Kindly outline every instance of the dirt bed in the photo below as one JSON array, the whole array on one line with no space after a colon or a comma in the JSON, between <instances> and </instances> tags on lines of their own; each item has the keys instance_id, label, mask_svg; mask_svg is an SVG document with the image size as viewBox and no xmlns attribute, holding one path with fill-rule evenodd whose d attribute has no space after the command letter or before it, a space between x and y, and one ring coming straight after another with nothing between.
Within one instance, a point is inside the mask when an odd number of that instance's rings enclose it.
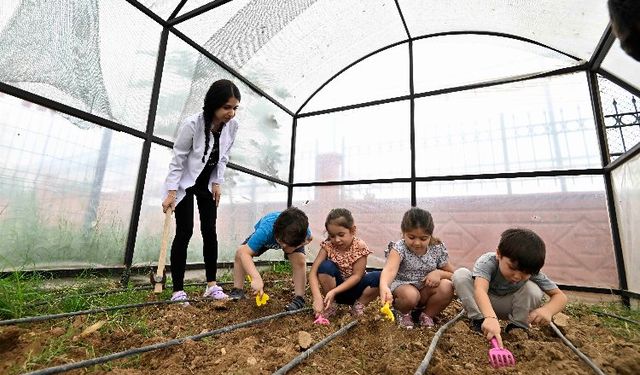
<instances>
[{"instance_id":1,"label":"dirt bed","mask_svg":"<svg viewBox=\"0 0 640 375\"><path fill-rule=\"evenodd\" d=\"M201 333L280 312L293 294L289 285L269 291L271 299L266 306L256 307L253 300L196 303L186 307L175 305L129 310L128 314L137 314L145 324L127 325L109 315L101 314L34 324L0 327L0 374L14 374L64 364ZM114 361L87 369L73 370L68 373L94 373L174 375L181 374L270 374L300 354L299 336L303 331L309 334L313 345L353 320L346 307L342 307L329 326L314 325L311 312L305 312L196 341L188 341L180 345ZM441 316L436 327L407 330L381 318L375 301L353 328L312 355L288 373L293 374L413 374L423 359L438 327L456 315L461 307L454 303ZM427 374L449 375L461 374L593 374L592 370L573 353L548 327L534 328L529 331L516 330L504 336L505 347L512 351L517 361L514 368L496 370L488 366L488 344L481 335L470 330L466 319L461 319L442 335L428 369ZM640 344L617 337L604 327L599 317L589 314L580 317L572 316L563 331L572 342L607 374L640 374ZM93 333L85 333L95 323L103 325Z\"/></svg>"}]
</instances>

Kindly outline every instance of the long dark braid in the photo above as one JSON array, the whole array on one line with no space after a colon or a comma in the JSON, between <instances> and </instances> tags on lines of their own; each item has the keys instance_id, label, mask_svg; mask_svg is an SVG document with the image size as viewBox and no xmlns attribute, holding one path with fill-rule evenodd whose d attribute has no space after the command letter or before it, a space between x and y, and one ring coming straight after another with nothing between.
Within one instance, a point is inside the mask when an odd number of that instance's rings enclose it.
<instances>
[{"instance_id":1,"label":"long dark braid","mask_svg":"<svg viewBox=\"0 0 640 375\"><path fill-rule=\"evenodd\" d=\"M232 82L226 79L222 79L214 82L210 87L205 96L203 110L205 141L205 149L202 158L202 162L205 163L205 156L209 149L210 136L213 119L215 111L223 106L229 99L233 97L240 101L241 97L238 87Z\"/></svg>"},{"instance_id":2,"label":"long dark braid","mask_svg":"<svg viewBox=\"0 0 640 375\"><path fill-rule=\"evenodd\" d=\"M212 124L212 119L207 119L206 115L204 118L205 124L204 128L205 136L205 149L202 158L202 162L205 163L205 156L207 153L209 148L210 132Z\"/></svg>"}]
</instances>

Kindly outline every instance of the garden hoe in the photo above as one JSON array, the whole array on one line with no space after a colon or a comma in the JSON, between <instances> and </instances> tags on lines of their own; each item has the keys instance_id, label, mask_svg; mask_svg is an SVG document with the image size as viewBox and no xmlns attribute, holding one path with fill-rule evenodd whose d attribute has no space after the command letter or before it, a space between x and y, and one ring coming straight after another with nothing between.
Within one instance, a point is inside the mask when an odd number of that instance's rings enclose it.
<instances>
[{"instance_id":1,"label":"garden hoe","mask_svg":"<svg viewBox=\"0 0 640 375\"><path fill-rule=\"evenodd\" d=\"M165 213L165 217L162 237L160 253L158 261L157 269L155 273L152 272L150 276L151 282L154 287L154 293L158 294L161 293L165 285L166 279L166 274L165 267L168 241L172 210L168 208Z\"/></svg>"}]
</instances>

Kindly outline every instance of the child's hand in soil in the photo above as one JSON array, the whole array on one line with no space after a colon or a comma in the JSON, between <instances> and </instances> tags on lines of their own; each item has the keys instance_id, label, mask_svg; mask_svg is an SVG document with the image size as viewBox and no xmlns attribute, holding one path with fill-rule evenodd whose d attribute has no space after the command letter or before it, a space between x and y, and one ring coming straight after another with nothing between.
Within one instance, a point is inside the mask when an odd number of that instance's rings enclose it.
<instances>
[{"instance_id":1,"label":"child's hand in soil","mask_svg":"<svg viewBox=\"0 0 640 375\"><path fill-rule=\"evenodd\" d=\"M529 323L532 324L547 325L551 322L552 318L552 313L543 306L530 312L528 318Z\"/></svg>"},{"instance_id":2,"label":"child's hand in soil","mask_svg":"<svg viewBox=\"0 0 640 375\"><path fill-rule=\"evenodd\" d=\"M335 288L327 293L324 299L324 309L328 309L333 301L335 300Z\"/></svg>"},{"instance_id":3,"label":"child's hand in soil","mask_svg":"<svg viewBox=\"0 0 640 375\"><path fill-rule=\"evenodd\" d=\"M322 313L324 308L323 299L321 298L314 298L313 301L313 308L316 315Z\"/></svg>"},{"instance_id":4,"label":"child's hand in soil","mask_svg":"<svg viewBox=\"0 0 640 375\"><path fill-rule=\"evenodd\" d=\"M389 287L387 286L381 286L379 291L380 295L380 299L383 304L387 302L390 304L394 303L393 302L393 295Z\"/></svg>"},{"instance_id":5,"label":"child's hand in soil","mask_svg":"<svg viewBox=\"0 0 640 375\"><path fill-rule=\"evenodd\" d=\"M257 295L261 295L264 293L263 288L264 286L262 278L258 275L257 277L252 278L251 283L251 287L253 291L253 294Z\"/></svg>"},{"instance_id":6,"label":"child's hand in soil","mask_svg":"<svg viewBox=\"0 0 640 375\"><path fill-rule=\"evenodd\" d=\"M494 318L485 318L483 322L481 327L484 334L487 340L489 340L495 336L498 341L499 345L502 349L502 341L500 333L501 332L501 328L498 320Z\"/></svg>"}]
</instances>

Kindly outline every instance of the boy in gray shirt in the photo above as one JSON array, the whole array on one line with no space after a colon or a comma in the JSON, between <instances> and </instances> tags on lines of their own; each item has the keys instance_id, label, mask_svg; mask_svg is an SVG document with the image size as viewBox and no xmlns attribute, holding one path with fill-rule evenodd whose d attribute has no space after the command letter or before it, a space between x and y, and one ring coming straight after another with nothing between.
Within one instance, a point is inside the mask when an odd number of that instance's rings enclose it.
<instances>
[{"instance_id":1,"label":"boy in gray shirt","mask_svg":"<svg viewBox=\"0 0 640 375\"><path fill-rule=\"evenodd\" d=\"M495 336L502 348L501 328L498 319L508 319L510 322L505 329L505 333L514 328L528 329L531 324L549 324L553 316L565 307L567 300L565 294L544 274L540 272L545 260L545 244L537 234L528 229L514 228L503 232L496 252L485 253L477 259L472 272L465 268L460 268L454 272L452 279L456 292L472 322L472 328L477 331L482 331L488 340ZM541 307L543 292L550 296L550 301Z\"/></svg>"}]
</instances>

